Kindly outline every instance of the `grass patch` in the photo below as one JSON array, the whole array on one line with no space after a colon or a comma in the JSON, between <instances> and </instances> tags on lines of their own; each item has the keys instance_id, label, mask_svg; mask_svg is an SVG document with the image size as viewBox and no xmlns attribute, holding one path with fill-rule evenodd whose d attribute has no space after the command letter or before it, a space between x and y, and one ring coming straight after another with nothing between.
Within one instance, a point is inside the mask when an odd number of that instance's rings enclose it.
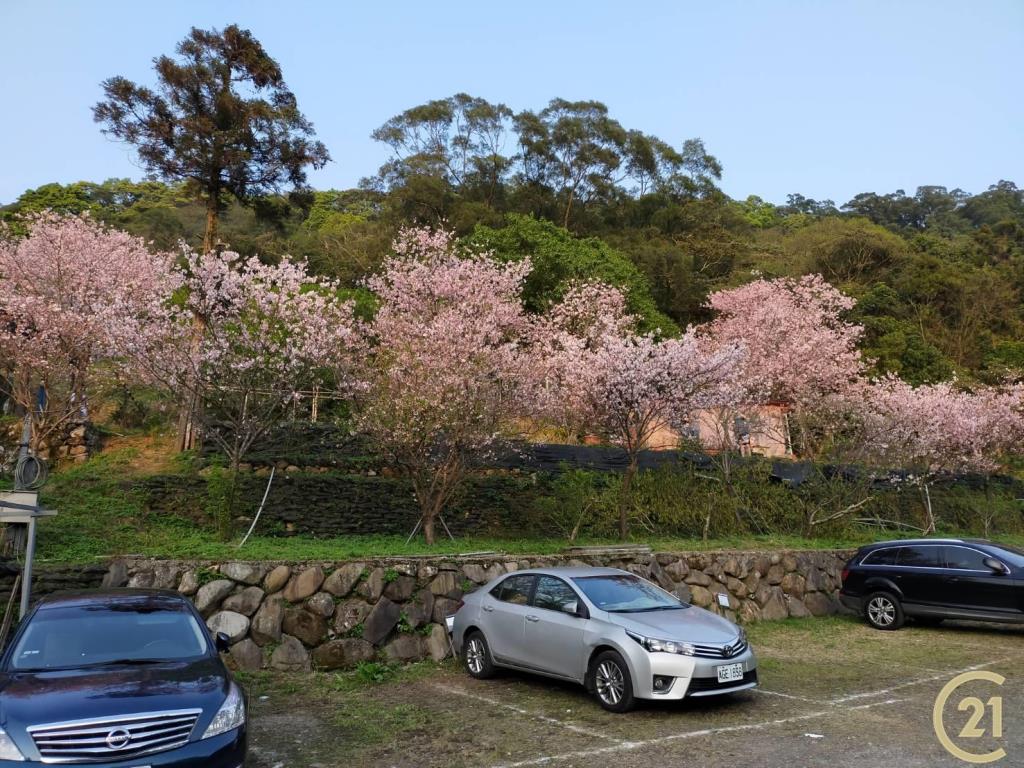
<instances>
[{"instance_id":1,"label":"grass patch","mask_svg":"<svg viewBox=\"0 0 1024 768\"><path fill-rule=\"evenodd\" d=\"M142 492L131 489L131 478L145 476L148 466L137 447L127 446L101 454L87 462L55 472L40 494L42 505L58 510L58 516L40 522L38 556L42 562L85 563L104 557L123 555L221 561L226 559L339 561L389 556L452 555L489 551L511 555L536 556L557 554L571 545L612 545L620 542L612 538L583 538L571 543L561 536L511 537L465 537L454 541L445 539L430 547L419 538L407 543L405 536L369 535L332 538L254 536L240 550L235 542L219 541L213 521L200 521L175 513L146 511ZM847 549L894 535L870 529L856 536L805 538L793 535L738 536L709 539L635 535L629 543L650 545L654 551L694 551L728 549ZM996 537L1008 543L1024 544L1024 536Z\"/></svg>"}]
</instances>

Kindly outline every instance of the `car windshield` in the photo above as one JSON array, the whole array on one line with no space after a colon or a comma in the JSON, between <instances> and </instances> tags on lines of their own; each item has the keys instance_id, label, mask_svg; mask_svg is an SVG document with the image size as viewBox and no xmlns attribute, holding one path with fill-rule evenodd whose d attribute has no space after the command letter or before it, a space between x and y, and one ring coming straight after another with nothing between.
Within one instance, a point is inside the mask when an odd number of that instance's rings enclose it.
<instances>
[{"instance_id":1,"label":"car windshield","mask_svg":"<svg viewBox=\"0 0 1024 768\"><path fill-rule=\"evenodd\" d=\"M11 656L10 669L18 671L34 671L179 660L201 657L208 652L208 642L200 625L188 610L170 605L144 603L49 607L36 611Z\"/></svg>"},{"instance_id":2,"label":"car windshield","mask_svg":"<svg viewBox=\"0 0 1024 768\"><path fill-rule=\"evenodd\" d=\"M688 607L679 599L650 583L637 577L628 575L599 575L572 579L592 603L601 609L610 612L634 612L679 609Z\"/></svg>"}]
</instances>

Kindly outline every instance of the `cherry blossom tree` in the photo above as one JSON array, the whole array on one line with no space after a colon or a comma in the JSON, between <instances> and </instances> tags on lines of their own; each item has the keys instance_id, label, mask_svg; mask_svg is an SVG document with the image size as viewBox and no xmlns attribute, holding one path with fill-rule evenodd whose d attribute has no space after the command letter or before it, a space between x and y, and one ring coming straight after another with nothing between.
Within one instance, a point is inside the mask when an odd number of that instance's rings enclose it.
<instances>
[{"instance_id":1,"label":"cherry blossom tree","mask_svg":"<svg viewBox=\"0 0 1024 768\"><path fill-rule=\"evenodd\" d=\"M572 286L542 323L536 346L541 352L543 382L537 387L538 401L549 415L575 421L586 430L625 450L628 460L622 483L619 510L620 537L628 538L628 503L631 486L637 471L639 454L659 429L690 424L696 411L718 404L731 395L742 352L740 344L725 345L713 350L702 344L692 329L678 339L659 340L652 335L632 334L633 319L625 312L623 296L616 289L594 283Z\"/></svg>"},{"instance_id":2,"label":"cherry blossom tree","mask_svg":"<svg viewBox=\"0 0 1024 768\"><path fill-rule=\"evenodd\" d=\"M521 288L530 267L529 261L501 265L486 254L466 251L444 230L410 229L400 233L380 273L367 282L381 303L368 328L369 349L362 368L363 389L357 395L359 425L412 482L427 543L436 541L436 523L474 464L485 458L517 430L517 416L528 409L529 358L525 345L530 322L521 305Z\"/></svg>"},{"instance_id":3,"label":"cherry blossom tree","mask_svg":"<svg viewBox=\"0 0 1024 768\"><path fill-rule=\"evenodd\" d=\"M915 387L891 376L872 385L868 391L865 436L870 455L878 462L888 466L896 465L912 471L914 481L920 486L925 514L924 532L934 532L936 523L929 487L936 476L943 473L976 472L987 474L999 468L999 460L1018 448L1024 437L1024 384L1001 387L978 387L972 390L957 388L955 381Z\"/></svg>"},{"instance_id":4,"label":"cherry blossom tree","mask_svg":"<svg viewBox=\"0 0 1024 768\"><path fill-rule=\"evenodd\" d=\"M782 403L789 407L796 429L797 454L810 458L818 457L842 430L850 413L861 407L865 365L857 346L864 329L843 319L843 314L854 306L854 301L827 283L819 274L798 278L760 279L739 287L712 293L707 304L718 315L702 332L703 339L713 348L742 343L746 351L739 379L746 392L736 402L741 408L766 403ZM735 440L733 429L736 414L722 410L722 438L727 446Z\"/></svg>"},{"instance_id":5,"label":"cherry blossom tree","mask_svg":"<svg viewBox=\"0 0 1024 768\"><path fill-rule=\"evenodd\" d=\"M342 395L350 394L353 383L351 365L360 348L362 335L351 302L342 299L334 282L308 274L305 264L285 258L275 265L264 264L255 257L245 259L232 252L202 254L186 248L174 300L165 300L151 307L122 345L122 357L147 381L158 386L183 405L199 403L206 433L228 457L232 483L226 511L231 512L240 461L255 442L283 417L290 405L320 385ZM227 521L220 520L222 534L226 534Z\"/></svg>"},{"instance_id":6,"label":"cherry blossom tree","mask_svg":"<svg viewBox=\"0 0 1024 768\"><path fill-rule=\"evenodd\" d=\"M10 231L0 231L0 355L11 367L12 398L32 417L34 446L75 421L87 421L89 396L98 364L117 352L137 317L169 296L174 284L171 254L150 252L143 240L103 226L85 215L65 217L46 212L25 220L28 236L15 239Z\"/></svg>"}]
</instances>

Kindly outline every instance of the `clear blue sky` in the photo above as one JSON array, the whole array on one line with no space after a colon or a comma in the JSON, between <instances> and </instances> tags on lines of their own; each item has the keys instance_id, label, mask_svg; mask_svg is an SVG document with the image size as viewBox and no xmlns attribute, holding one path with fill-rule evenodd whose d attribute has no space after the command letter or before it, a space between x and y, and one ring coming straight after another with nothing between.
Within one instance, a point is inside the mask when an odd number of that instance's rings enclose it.
<instances>
[{"instance_id":1,"label":"clear blue sky","mask_svg":"<svg viewBox=\"0 0 1024 768\"><path fill-rule=\"evenodd\" d=\"M393 0L389 2L201 2L194 0L115 2L0 0L0 203L13 201L23 190L48 182L141 175L128 149L101 136L89 109L100 98L100 81L117 73L151 85L151 58L171 51L191 26L218 27L234 22L250 29L281 64L287 80L335 161L310 177L315 188L348 187L375 170L386 153L368 137L371 130L404 108L461 91L520 108L540 108L552 97L602 100L624 125L657 135L677 146L687 137L700 137L724 165L723 188L735 198L753 194L778 202L791 192L844 202L860 191L913 190L921 184L943 184L977 193L1003 177L1024 185L1024 106L1021 59L1024 48L1024 0L806 0L685 2L524 0L506 3Z\"/></svg>"}]
</instances>

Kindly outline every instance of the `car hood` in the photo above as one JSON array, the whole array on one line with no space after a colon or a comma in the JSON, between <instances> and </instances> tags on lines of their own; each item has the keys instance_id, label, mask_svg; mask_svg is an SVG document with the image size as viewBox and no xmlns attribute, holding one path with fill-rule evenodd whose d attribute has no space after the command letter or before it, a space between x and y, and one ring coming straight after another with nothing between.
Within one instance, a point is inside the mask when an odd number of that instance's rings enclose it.
<instances>
[{"instance_id":1,"label":"car hood","mask_svg":"<svg viewBox=\"0 0 1024 768\"><path fill-rule=\"evenodd\" d=\"M20 743L25 728L34 725L180 709L202 709L196 731L206 726L225 699L230 682L223 664L217 658L204 658L199 660L132 666L124 665L100 668L36 672L8 672L0 675L0 722Z\"/></svg>"},{"instance_id":2,"label":"car hood","mask_svg":"<svg viewBox=\"0 0 1024 768\"><path fill-rule=\"evenodd\" d=\"M660 639L696 643L726 643L735 640L739 633L739 628L731 622L711 612L694 606L681 609L632 613L608 613L608 620L628 630L644 636Z\"/></svg>"}]
</instances>

